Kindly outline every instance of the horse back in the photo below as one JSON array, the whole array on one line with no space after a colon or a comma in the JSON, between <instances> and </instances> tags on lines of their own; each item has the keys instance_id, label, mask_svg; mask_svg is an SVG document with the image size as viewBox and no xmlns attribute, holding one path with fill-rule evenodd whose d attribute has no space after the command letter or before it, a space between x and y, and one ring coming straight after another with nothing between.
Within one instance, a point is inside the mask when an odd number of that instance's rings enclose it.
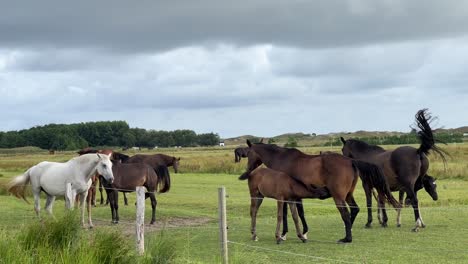
<instances>
[{"instance_id":1,"label":"horse back","mask_svg":"<svg viewBox=\"0 0 468 264\"><path fill-rule=\"evenodd\" d=\"M144 163L117 163L113 165L112 169L114 177L114 181L112 185L115 188L127 190L132 191L138 186L144 186L147 182L149 177L155 175L154 169L148 165Z\"/></svg>"}]
</instances>

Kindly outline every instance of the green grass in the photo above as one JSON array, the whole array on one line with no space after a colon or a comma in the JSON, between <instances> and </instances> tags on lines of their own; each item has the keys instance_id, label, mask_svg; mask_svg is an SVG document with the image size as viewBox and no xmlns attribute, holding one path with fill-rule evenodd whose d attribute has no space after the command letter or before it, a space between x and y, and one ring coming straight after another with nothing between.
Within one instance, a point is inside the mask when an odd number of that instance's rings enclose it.
<instances>
[{"instance_id":1,"label":"green grass","mask_svg":"<svg viewBox=\"0 0 468 264\"><path fill-rule=\"evenodd\" d=\"M343 224L335 207L330 199L324 201L305 200L306 215L310 227L309 242L304 244L296 238L291 219L288 240L276 246L274 235L276 223L276 202L267 199L260 208L257 224L258 243L250 240L249 197L247 183L236 179L246 165L245 160L235 165L231 149L214 148L210 149L162 150L171 155L181 156L181 170L185 173L171 174L172 188L167 194L159 194L156 217L158 228L147 226L145 235L148 254L137 260L141 263L220 263L217 216L217 188L224 185L227 189L228 233L230 263L335 263L341 261L360 263L460 263L468 259L468 253L465 248L468 243L468 194L468 169L466 165L468 154L468 144L447 146L452 156L446 171L438 158L431 156L430 174L439 178L438 183L439 201L434 202L423 189L419 194L422 215L427 227L416 233L410 231L414 223L414 216L411 209L404 208L402 218L402 228L396 228L396 211L389 210L389 228L379 228L375 213L373 228L364 229L367 217L363 192L359 182L355 193L357 202L362 207L353 228L353 244L339 245L334 242L344 236ZM43 160L65 160L75 154L65 152L54 156L41 154L5 156L0 159L0 214L0 252L11 252L10 257L16 258L18 263L32 263L31 254L15 255L16 250L23 250L18 239L27 228L39 222L35 216L32 205L8 195L2 195L1 186L14 176L21 173L28 166ZM124 206L120 197L120 225L111 225L110 209L106 206L99 206L93 209L94 230L80 230L78 238L84 236L93 239L87 241L98 241L102 237L107 241L115 241L120 244L122 236L129 249L128 253L123 249L123 255L134 255L134 245L135 195L129 194L129 206ZM64 251L61 260L54 261L51 251L42 248L45 263L98 263L94 252L83 251ZM59 218L67 216L63 200L58 198L54 207L54 215ZM149 224L151 212L150 202L146 201L145 222ZM304 148L307 153L318 153L319 148ZM186 173L198 165L197 173ZM41 199L42 207L46 199ZM231 173L219 173L226 170ZM44 219L48 218L43 211Z\"/></svg>"}]
</instances>

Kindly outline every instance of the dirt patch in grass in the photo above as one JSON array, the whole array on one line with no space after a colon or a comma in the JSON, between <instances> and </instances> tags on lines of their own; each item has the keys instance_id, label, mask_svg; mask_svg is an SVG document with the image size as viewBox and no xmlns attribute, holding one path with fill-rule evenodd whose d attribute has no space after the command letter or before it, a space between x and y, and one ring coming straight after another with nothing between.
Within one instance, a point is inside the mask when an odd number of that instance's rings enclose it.
<instances>
[{"instance_id":1,"label":"dirt patch in grass","mask_svg":"<svg viewBox=\"0 0 468 264\"><path fill-rule=\"evenodd\" d=\"M159 231L164 229L168 229L190 227L196 227L205 225L214 220L207 217L193 217L189 218L175 217L169 217L171 218L158 219L155 224L151 225L149 223L145 223L145 232L150 232ZM133 235L135 231L135 222L127 221L120 221L119 224L112 224L110 220L107 221L103 220L97 219L93 221L95 228L99 228L101 226L115 227L121 229L124 234Z\"/></svg>"}]
</instances>

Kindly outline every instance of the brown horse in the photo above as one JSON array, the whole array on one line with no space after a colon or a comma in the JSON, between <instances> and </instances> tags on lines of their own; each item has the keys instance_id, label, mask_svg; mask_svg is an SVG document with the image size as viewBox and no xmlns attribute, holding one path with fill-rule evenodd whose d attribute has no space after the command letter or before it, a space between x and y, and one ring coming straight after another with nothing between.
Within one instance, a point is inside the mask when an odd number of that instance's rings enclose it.
<instances>
[{"instance_id":1,"label":"brown horse","mask_svg":"<svg viewBox=\"0 0 468 264\"><path fill-rule=\"evenodd\" d=\"M296 149L292 148L284 148L271 144L264 144L260 143L254 144L247 140L250 151L248 157L248 168L246 172L240 176L240 179L247 179L252 171L263 163L269 168L286 173L292 177L306 185L309 190L313 190L319 187L326 187L334 201L345 225L345 237L337 242L343 243L352 242L352 234L351 229L359 210L355 200L353 194L359 176L365 185L377 188L378 194L395 206L399 204L391 194L386 183L382 172L377 166L370 163L354 160L338 154L318 155L307 155ZM349 204L350 212L348 209Z\"/></svg>"},{"instance_id":2,"label":"brown horse","mask_svg":"<svg viewBox=\"0 0 468 264\"><path fill-rule=\"evenodd\" d=\"M170 156L163 154L156 154L150 155L140 154L136 154L136 155L129 157L125 155L122 155L120 159L121 159L122 163L144 163L150 166L154 169L155 169L159 166L163 165L168 167L172 166L174 169L174 173L178 173L179 164L180 160L180 157L178 158L171 156ZM124 194L124 204L128 206L128 200L125 193Z\"/></svg>"},{"instance_id":3,"label":"brown horse","mask_svg":"<svg viewBox=\"0 0 468 264\"><path fill-rule=\"evenodd\" d=\"M147 191L145 194L145 199L150 198L151 200L152 212L152 216L150 224L155 224L155 214L157 202L155 195L155 193L159 188L159 193L164 193L170 190L170 176L167 167L163 165L159 166L155 169L148 165L143 163L121 163L118 161L113 161L113 165L112 169L114 176L114 181L111 185L103 179L101 179L106 191L109 200L112 216L112 223L119 223L118 206L118 192L131 192L135 191L137 186L142 186L146 187Z\"/></svg>"},{"instance_id":4,"label":"brown horse","mask_svg":"<svg viewBox=\"0 0 468 264\"><path fill-rule=\"evenodd\" d=\"M329 191L325 188L315 188L310 190L301 182L284 173L267 168L257 168L251 172L248 178L248 183L251 199L250 213L251 217L251 229L252 239L256 241L258 240L256 232L256 217L264 197L273 198L277 200L277 225L275 235L278 244L283 240L279 233L283 218L283 209L286 203L289 205L296 229L296 233L300 240L306 243L307 237L305 229L301 234L298 219L298 213L295 205L303 198L321 198L323 199L329 197ZM245 178L240 179L245 181Z\"/></svg>"},{"instance_id":5,"label":"brown horse","mask_svg":"<svg viewBox=\"0 0 468 264\"><path fill-rule=\"evenodd\" d=\"M412 231L418 231L420 227L425 227L419 211L417 195L415 188L415 184L420 177L423 183L424 179L429 167L429 161L427 156L431 150L439 154L445 164L445 159L444 152L436 146L434 136L430 124L432 118L426 109L419 110L415 117L417 126L420 131L416 134L421 143L418 149L408 146L398 147L397 149L388 151L378 146L367 144L366 142L354 139L350 139L346 140L341 137L343 144L342 153L346 156L352 158L369 162L379 166L383 171L391 191L402 191L406 192L414 210L416 224ZM365 189L368 211L368 220L366 226L370 228L372 220L372 212L371 208L372 204L371 193L370 189ZM381 211L382 226L387 226L388 217L384 208ZM385 205L381 204L382 208Z\"/></svg>"},{"instance_id":6,"label":"brown horse","mask_svg":"<svg viewBox=\"0 0 468 264\"><path fill-rule=\"evenodd\" d=\"M247 147L239 147L234 150L235 160L236 163L240 162L240 161L242 157L246 157L248 156L249 148Z\"/></svg>"}]
</instances>

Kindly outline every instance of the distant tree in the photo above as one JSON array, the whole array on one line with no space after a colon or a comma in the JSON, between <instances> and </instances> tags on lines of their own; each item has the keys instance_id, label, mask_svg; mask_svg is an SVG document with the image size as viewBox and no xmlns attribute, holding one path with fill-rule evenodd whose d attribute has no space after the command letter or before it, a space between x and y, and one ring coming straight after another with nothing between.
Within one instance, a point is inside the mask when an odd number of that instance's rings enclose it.
<instances>
[{"instance_id":1,"label":"distant tree","mask_svg":"<svg viewBox=\"0 0 468 264\"><path fill-rule=\"evenodd\" d=\"M290 147L295 148L293 147L298 147L298 143L296 138L291 136L289 136L288 139L287 143L283 146L286 147Z\"/></svg>"},{"instance_id":2,"label":"distant tree","mask_svg":"<svg viewBox=\"0 0 468 264\"><path fill-rule=\"evenodd\" d=\"M218 134L212 133L207 133L203 134L199 134L197 137L197 144L201 146L213 146L218 145L219 141L220 143L220 138Z\"/></svg>"}]
</instances>

